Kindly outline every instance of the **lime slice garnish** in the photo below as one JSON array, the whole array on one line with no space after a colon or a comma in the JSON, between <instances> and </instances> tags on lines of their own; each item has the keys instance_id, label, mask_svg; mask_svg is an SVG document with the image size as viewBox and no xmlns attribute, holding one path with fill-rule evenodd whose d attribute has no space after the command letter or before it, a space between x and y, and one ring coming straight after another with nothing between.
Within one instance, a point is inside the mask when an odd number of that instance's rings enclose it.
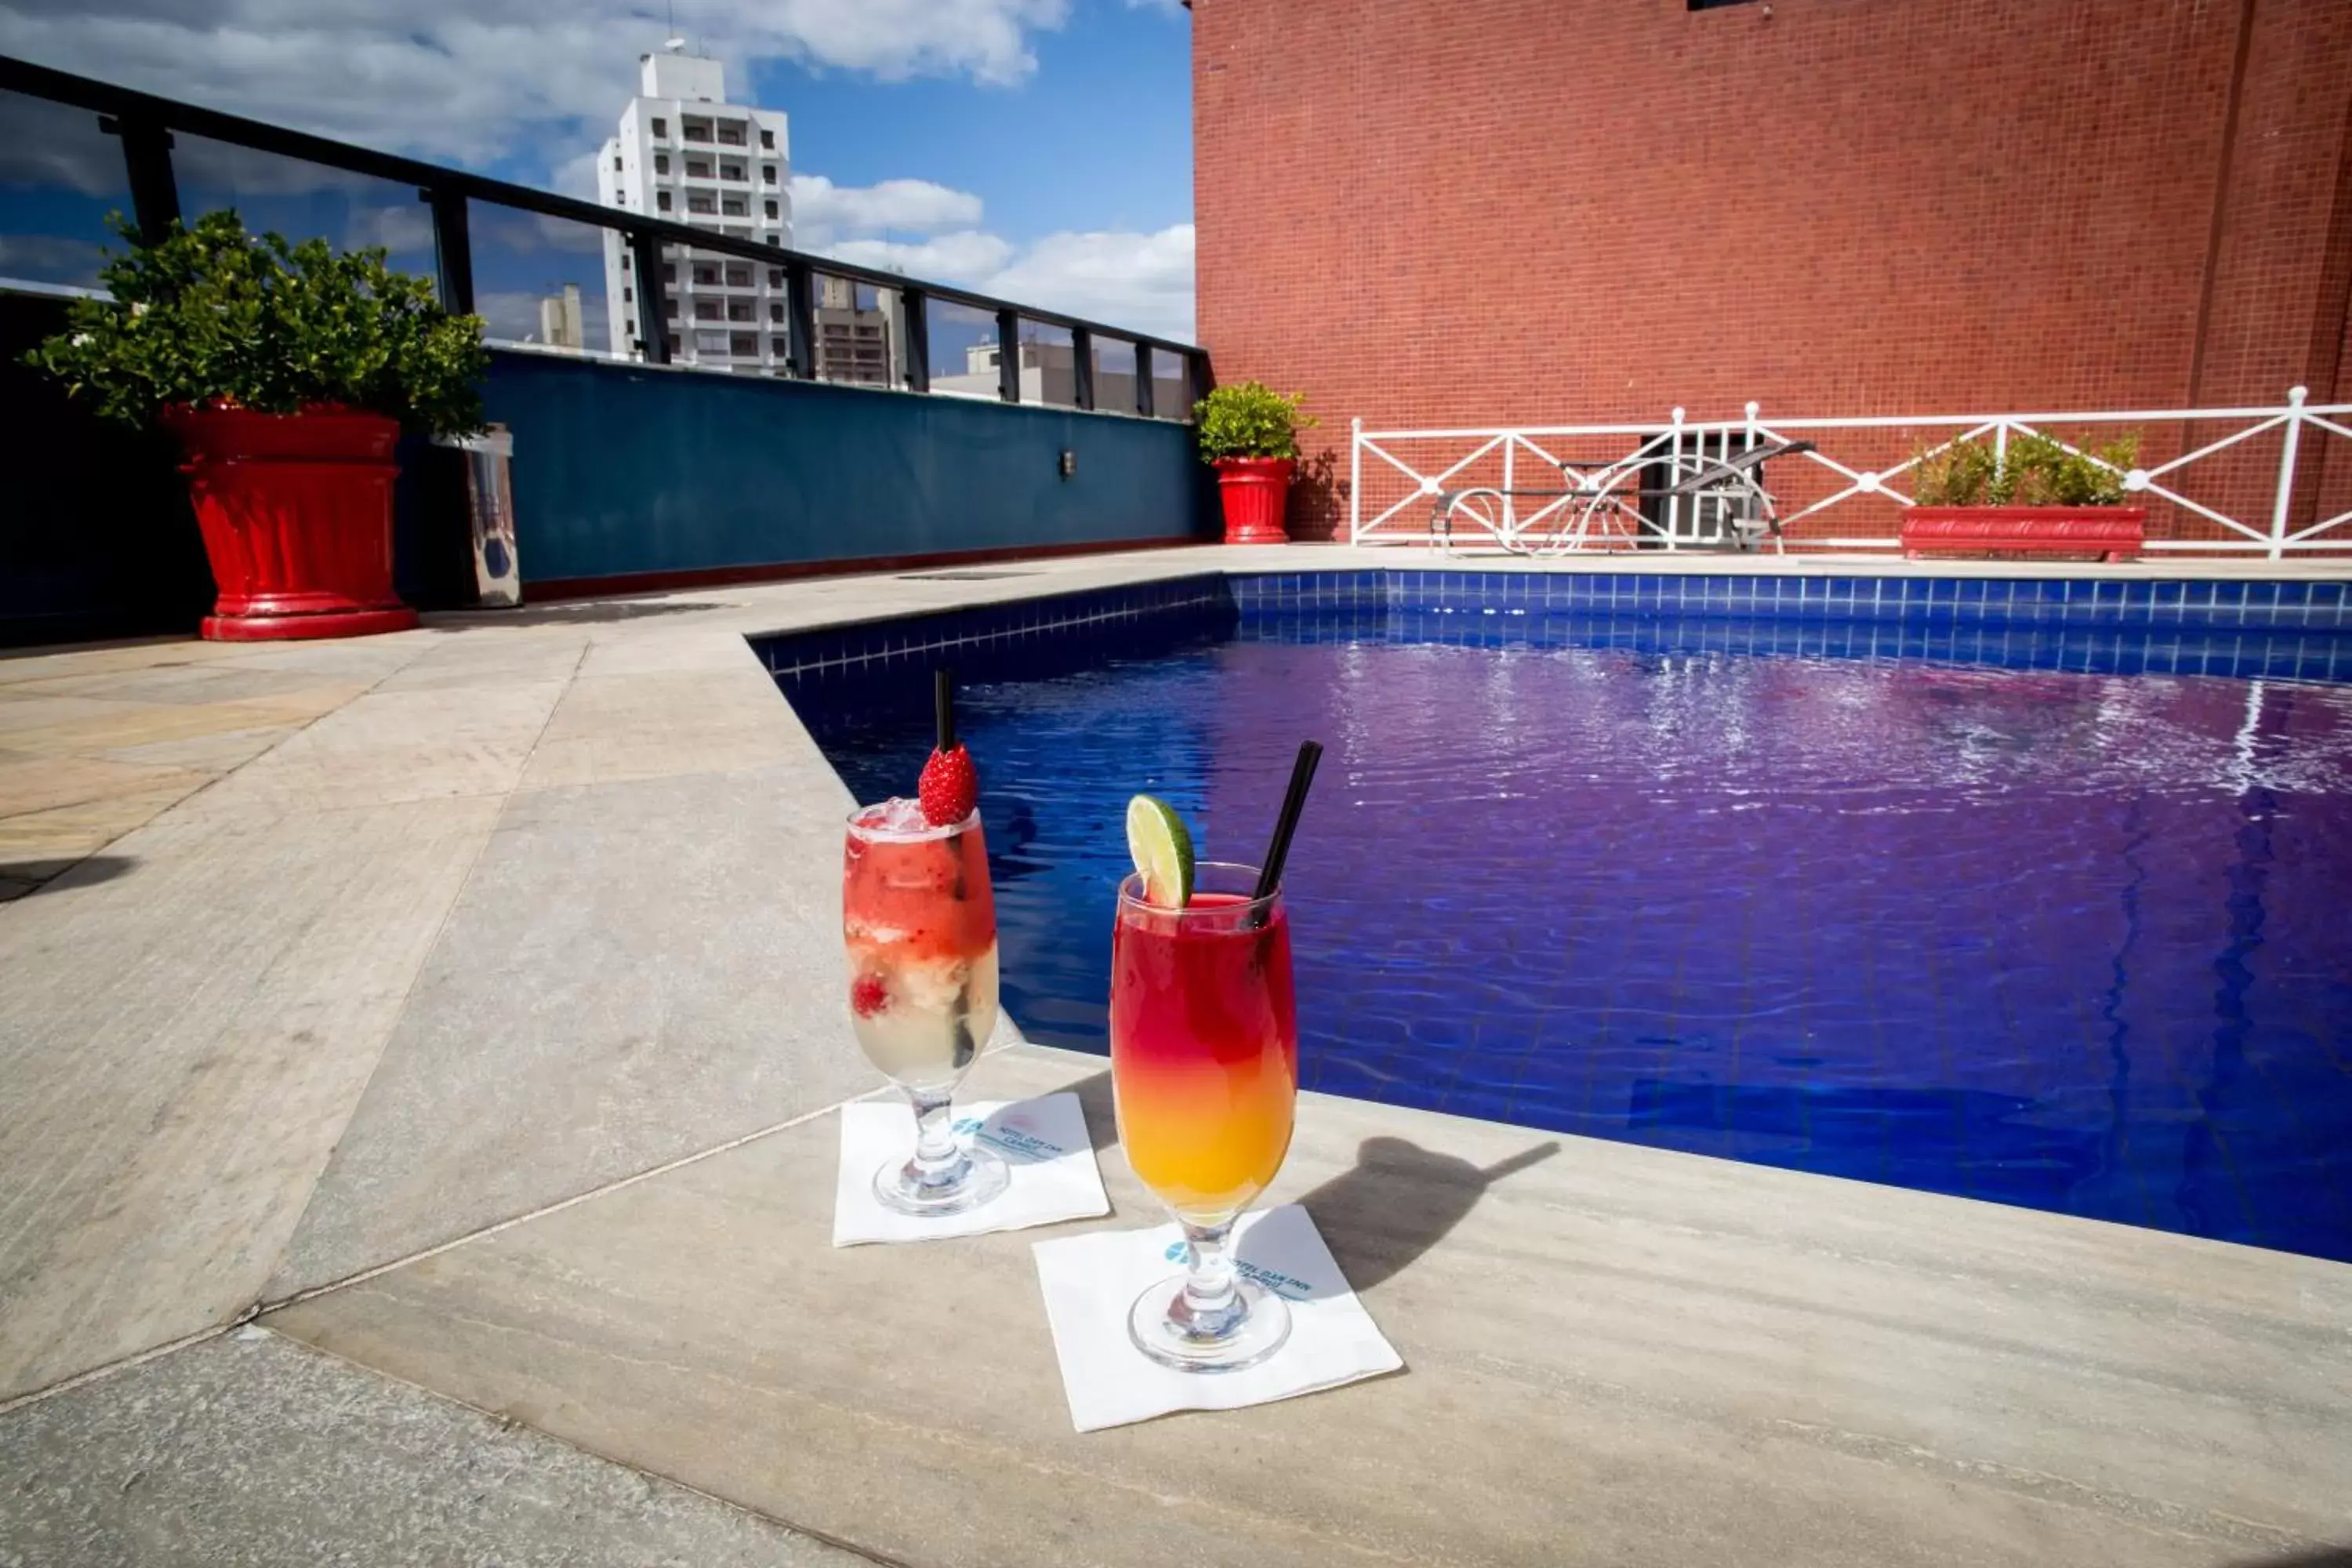
<instances>
[{"instance_id":1,"label":"lime slice garnish","mask_svg":"<svg viewBox=\"0 0 2352 1568\"><path fill-rule=\"evenodd\" d=\"M1139 795L1130 800L1126 821L1128 842L1134 866L1142 878L1145 901L1158 907L1181 910L1188 905L1193 884L1194 857L1190 833L1174 809L1155 797Z\"/></svg>"}]
</instances>

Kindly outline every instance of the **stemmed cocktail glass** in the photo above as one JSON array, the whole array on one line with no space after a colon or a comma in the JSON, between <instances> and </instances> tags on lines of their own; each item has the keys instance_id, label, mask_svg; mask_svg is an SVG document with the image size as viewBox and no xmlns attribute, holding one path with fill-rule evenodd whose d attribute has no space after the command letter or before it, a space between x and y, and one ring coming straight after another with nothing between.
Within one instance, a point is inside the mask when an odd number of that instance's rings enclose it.
<instances>
[{"instance_id":1,"label":"stemmed cocktail glass","mask_svg":"<svg viewBox=\"0 0 2352 1568\"><path fill-rule=\"evenodd\" d=\"M1113 948L1109 1033L1120 1141L1138 1176L1173 1214L1184 1233L1186 1270L1144 1290L1129 1313L1129 1337L1143 1353L1160 1363L1190 1371L1233 1371L1262 1362L1280 1349L1290 1332L1290 1312L1280 1296L1239 1275L1229 1242L1235 1219L1273 1183L1291 1142L1297 1083L1297 1038L1289 924L1280 889L1281 867L1320 752L1311 741L1303 746L1265 867L1191 860L1191 837L1171 809L1146 796L1129 805L1129 841L1139 869L1120 884Z\"/></svg>"},{"instance_id":2,"label":"stemmed cocktail glass","mask_svg":"<svg viewBox=\"0 0 2352 1568\"><path fill-rule=\"evenodd\" d=\"M850 1008L855 1033L867 1058L909 1097L918 1124L918 1144L911 1160L886 1163L873 1180L876 1198L894 1211L919 1215L950 1215L977 1207L1003 1192L1010 1179L1006 1164L990 1151L960 1148L952 1132L951 1097L995 1026L998 1012L998 955L992 882L969 757L954 741L950 683L943 672L938 681L940 745L925 770L921 800L896 799L859 809L848 820L845 850L844 931L850 972Z\"/></svg>"}]
</instances>

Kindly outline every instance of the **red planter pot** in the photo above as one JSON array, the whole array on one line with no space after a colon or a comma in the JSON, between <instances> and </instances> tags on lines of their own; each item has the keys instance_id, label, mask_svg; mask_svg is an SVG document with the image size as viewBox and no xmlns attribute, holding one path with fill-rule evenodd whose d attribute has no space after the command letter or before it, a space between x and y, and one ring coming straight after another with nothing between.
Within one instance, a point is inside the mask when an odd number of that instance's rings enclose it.
<instances>
[{"instance_id":1,"label":"red planter pot","mask_svg":"<svg viewBox=\"0 0 2352 1568\"><path fill-rule=\"evenodd\" d=\"M2144 549L2147 510L2139 507L2040 505L1916 506L1904 509L1898 535L1906 559L1929 552L2095 554L2109 562L2137 559Z\"/></svg>"},{"instance_id":2,"label":"red planter pot","mask_svg":"<svg viewBox=\"0 0 2352 1568\"><path fill-rule=\"evenodd\" d=\"M213 640L265 640L351 636L405 629L417 624L416 612L400 603L393 585L393 497L398 424L389 417L323 405L294 415L259 414L239 409L179 407L165 411L164 423L182 441L191 496L218 592L215 613L203 621L202 636Z\"/></svg>"},{"instance_id":3,"label":"red planter pot","mask_svg":"<svg viewBox=\"0 0 2352 1568\"><path fill-rule=\"evenodd\" d=\"M1216 461L1227 544L1288 542L1285 523L1287 493L1297 467L1295 458L1223 458Z\"/></svg>"}]
</instances>

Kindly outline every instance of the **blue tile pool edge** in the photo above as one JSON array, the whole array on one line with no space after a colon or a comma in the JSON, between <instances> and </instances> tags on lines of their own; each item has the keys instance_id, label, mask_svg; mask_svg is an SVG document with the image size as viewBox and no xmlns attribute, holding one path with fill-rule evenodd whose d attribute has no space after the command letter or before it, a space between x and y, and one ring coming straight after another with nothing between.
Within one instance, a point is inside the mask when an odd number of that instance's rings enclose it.
<instances>
[{"instance_id":1,"label":"blue tile pool edge","mask_svg":"<svg viewBox=\"0 0 2352 1568\"><path fill-rule=\"evenodd\" d=\"M1717 574L1479 572L1436 569L1387 569L1346 572L1234 574L1227 580L1242 616L1371 607L1441 614L1496 610L1528 613L1858 621L1890 620L2137 630L2178 627L2203 630L2352 631L2352 596L2345 581L1933 577Z\"/></svg>"},{"instance_id":2,"label":"blue tile pool edge","mask_svg":"<svg viewBox=\"0 0 2352 1568\"><path fill-rule=\"evenodd\" d=\"M1241 620L1343 612L1410 616L1416 628L1441 632L1444 617L1499 615L1834 623L1892 622L1924 634L1998 627L2134 634L2151 631L2352 633L2352 594L2342 580L2051 579L1497 572L1391 568L1328 572L1205 573L1129 584L1049 594L752 637L750 640L773 676L845 673L907 659L936 661L974 646L1098 629L1170 616L1236 616Z\"/></svg>"}]
</instances>

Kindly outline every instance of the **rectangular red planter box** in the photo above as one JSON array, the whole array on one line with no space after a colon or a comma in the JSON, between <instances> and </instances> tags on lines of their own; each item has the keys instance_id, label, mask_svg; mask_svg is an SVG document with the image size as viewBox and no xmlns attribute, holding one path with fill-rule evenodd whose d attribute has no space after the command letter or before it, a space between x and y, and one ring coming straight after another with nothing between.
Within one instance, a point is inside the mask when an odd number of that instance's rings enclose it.
<instances>
[{"instance_id":1,"label":"rectangular red planter box","mask_svg":"<svg viewBox=\"0 0 2352 1568\"><path fill-rule=\"evenodd\" d=\"M2000 551L2042 553L2093 553L2109 561L2136 559L2144 547L2147 509L2110 506L1922 506L1905 509L1899 532L1905 557L1912 558L1926 551Z\"/></svg>"}]
</instances>

